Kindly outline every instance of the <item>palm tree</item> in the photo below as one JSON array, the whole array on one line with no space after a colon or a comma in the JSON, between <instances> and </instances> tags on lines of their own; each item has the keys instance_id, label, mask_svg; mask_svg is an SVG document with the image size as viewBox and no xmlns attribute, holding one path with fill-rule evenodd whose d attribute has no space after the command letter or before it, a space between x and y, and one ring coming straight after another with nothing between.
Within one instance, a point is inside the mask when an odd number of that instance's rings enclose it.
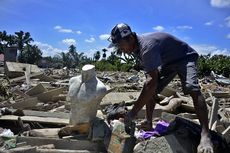
<instances>
[{"instance_id":1,"label":"palm tree","mask_svg":"<svg viewBox=\"0 0 230 153\"><path fill-rule=\"evenodd\" d=\"M32 41L34 40L32 39L30 33L28 32L24 33L23 31L18 31L20 32L15 32L17 45L18 45L18 48L21 54L23 50L23 46L26 44L27 45Z\"/></svg>"},{"instance_id":2,"label":"palm tree","mask_svg":"<svg viewBox=\"0 0 230 153\"><path fill-rule=\"evenodd\" d=\"M71 57L69 57L73 60L73 64L72 67L76 67L80 65L83 59L85 58L84 53L79 53L76 51L76 47L74 45L70 45L69 48L69 52L67 53L69 53Z\"/></svg>"},{"instance_id":3,"label":"palm tree","mask_svg":"<svg viewBox=\"0 0 230 153\"><path fill-rule=\"evenodd\" d=\"M74 45L70 45L69 48L69 53L74 57L77 51L76 52L76 47Z\"/></svg>"},{"instance_id":4,"label":"palm tree","mask_svg":"<svg viewBox=\"0 0 230 153\"><path fill-rule=\"evenodd\" d=\"M86 56L85 57L84 53L80 53L80 54L77 53L75 57L75 60L76 66L79 66L83 61Z\"/></svg>"},{"instance_id":5,"label":"palm tree","mask_svg":"<svg viewBox=\"0 0 230 153\"><path fill-rule=\"evenodd\" d=\"M58 54L59 56L60 59L61 57L63 67L67 67L69 69L72 65L72 61L70 57L70 55L71 54L62 52Z\"/></svg>"},{"instance_id":6,"label":"palm tree","mask_svg":"<svg viewBox=\"0 0 230 153\"><path fill-rule=\"evenodd\" d=\"M94 58L97 62L99 60L101 56L100 51L98 51L94 54Z\"/></svg>"},{"instance_id":7,"label":"palm tree","mask_svg":"<svg viewBox=\"0 0 230 153\"><path fill-rule=\"evenodd\" d=\"M106 53L108 50L104 48L105 49L102 49L103 54L102 58L103 56L103 59L106 59Z\"/></svg>"}]
</instances>

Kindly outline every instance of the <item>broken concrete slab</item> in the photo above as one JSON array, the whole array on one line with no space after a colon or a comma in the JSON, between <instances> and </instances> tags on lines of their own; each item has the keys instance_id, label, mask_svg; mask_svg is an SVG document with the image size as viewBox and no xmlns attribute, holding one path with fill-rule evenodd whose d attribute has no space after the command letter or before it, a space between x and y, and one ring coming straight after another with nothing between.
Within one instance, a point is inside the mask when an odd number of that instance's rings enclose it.
<instances>
[{"instance_id":1,"label":"broken concrete slab","mask_svg":"<svg viewBox=\"0 0 230 153\"><path fill-rule=\"evenodd\" d=\"M38 137L53 138L59 138L58 133L60 129L61 128L45 128L43 129L35 129L28 131L23 132L24 137L25 136L34 137Z\"/></svg>"},{"instance_id":2,"label":"broken concrete slab","mask_svg":"<svg viewBox=\"0 0 230 153\"><path fill-rule=\"evenodd\" d=\"M38 78L42 81L52 82L56 82L56 79L53 78L45 75L43 74L40 75L36 77Z\"/></svg>"},{"instance_id":3,"label":"broken concrete slab","mask_svg":"<svg viewBox=\"0 0 230 153\"><path fill-rule=\"evenodd\" d=\"M22 109L34 107L36 104L40 102L37 97L30 97L28 98L24 98L20 100L18 100L14 103L10 105L7 106L10 107L17 109L15 108L20 109Z\"/></svg>"},{"instance_id":4,"label":"broken concrete slab","mask_svg":"<svg viewBox=\"0 0 230 153\"><path fill-rule=\"evenodd\" d=\"M14 78L20 76L24 76L24 72L26 71L26 67L30 65L30 72L32 73L36 73L41 72L40 67L39 69L37 65L35 65L22 63L14 62L6 62L5 65L5 74L10 78Z\"/></svg>"},{"instance_id":5,"label":"broken concrete slab","mask_svg":"<svg viewBox=\"0 0 230 153\"><path fill-rule=\"evenodd\" d=\"M178 91L177 90L172 88L168 86L164 88L163 91L159 94L165 95L163 96L169 97L173 95L177 96L176 95L176 94Z\"/></svg>"},{"instance_id":6,"label":"broken concrete slab","mask_svg":"<svg viewBox=\"0 0 230 153\"><path fill-rule=\"evenodd\" d=\"M11 83L16 82L18 82L26 79L26 76L19 76L21 77L17 77L9 80ZM30 78L35 77L37 77L43 74L43 72L39 72L35 73L29 75Z\"/></svg>"},{"instance_id":7,"label":"broken concrete slab","mask_svg":"<svg viewBox=\"0 0 230 153\"><path fill-rule=\"evenodd\" d=\"M190 113L195 113L195 109L193 104L186 104L182 103L180 107L182 109L184 109L182 110Z\"/></svg>"},{"instance_id":8,"label":"broken concrete slab","mask_svg":"<svg viewBox=\"0 0 230 153\"><path fill-rule=\"evenodd\" d=\"M57 101L61 100L62 101L66 101L66 99L67 95L65 94L59 94L61 95L53 96L52 101L56 102Z\"/></svg>"},{"instance_id":9,"label":"broken concrete slab","mask_svg":"<svg viewBox=\"0 0 230 153\"><path fill-rule=\"evenodd\" d=\"M106 105L110 105L115 103L119 103L123 101L128 101L132 100L137 99L140 94L140 92L111 92L109 93L103 98L101 104L99 104L103 107L108 106Z\"/></svg>"},{"instance_id":10,"label":"broken concrete slab","mask_svg":"<svg viewBox=\"0 0 230 153\"><path fill-rule=\"evenodd\" d=\"M60 94L64 91L64 88L56 88L58 89L53 89L37 95L36 96L38 99L39 100L43 102L49 102L53 100L51 99L55 96L58 96Z\"/></svg>"},{"instance_id":11,"label":"broken concrete slab","mask_svg":"<svg viewBox=\"0 0 230 153\"><path fill-rule=\"evenodd\" d=\"M24 137L18 136L17 138L17 142L25 142L29 145L34 146L39 146L47 144L54 144L55 148L57 149L61 149L78 150L84 150L95 151L99 151L100 149L100 145L97 143L86 140L70 140L60 139L50 138L32 137Z\"/></svg>"},{"instance_id":12,"label":"broken concrete slab","mask_svg":"<svg viewBox=\"0 0 230 153\"><path fill-rule=\"evenodd\" d=\"M230 126L228 126L228 128L222 132L223 139L224 137L225 139L227 142L228 143L230 143Z\"/></svg>"},{"instance_id":13,"label":"broken concrete slab","mask_svg":"<svg viewBox=\"0 0 230 153\"><path fill-rule=\"evenodd\" d=\"M145 152L158 153L196 153L196 144L195 146L193 142L192 144L192 140L188 139L183 139L183 141L182 142L180 137L179 139L178 136L171 134L169 135L164 136L156 138L155 138L142 142L141 142L135 146L134 151L134 153L141 153Z\"/></svg>"},{"instance_id":14,"label":"broken concrete slab","mask_svg":"<svg viewBox=\"0 0 230 153\"><path fill-rule=\"evenodd\" d=\"M47 90L40 82L38 85L25 92L25 94L29 95L30 96L34 96L40 94L44 92L47 92Z\"/></svg>"}]
</instances>

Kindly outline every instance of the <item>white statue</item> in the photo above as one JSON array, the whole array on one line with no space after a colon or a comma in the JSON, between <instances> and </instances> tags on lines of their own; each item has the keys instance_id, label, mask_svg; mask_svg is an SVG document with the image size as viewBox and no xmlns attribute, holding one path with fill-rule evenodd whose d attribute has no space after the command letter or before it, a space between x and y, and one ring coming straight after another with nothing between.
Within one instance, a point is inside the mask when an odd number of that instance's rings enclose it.
<instances>
[{"instance_id":1,"label":"white statue","mask_svg":"<svg viewBox=\"0 0 230 153\"><path fill-rule=\"evenodd\" d=\"M104 84L96 77L95 66L93 65L84 65L82 69L81 75L71 78L69 82L69 90L68 97L71 103L70 122L71 125L75 125L83 123L88 123L93 120L96 116L97 110L102 99L107 93L107 90Z\"/></svg>"}]
</instances>

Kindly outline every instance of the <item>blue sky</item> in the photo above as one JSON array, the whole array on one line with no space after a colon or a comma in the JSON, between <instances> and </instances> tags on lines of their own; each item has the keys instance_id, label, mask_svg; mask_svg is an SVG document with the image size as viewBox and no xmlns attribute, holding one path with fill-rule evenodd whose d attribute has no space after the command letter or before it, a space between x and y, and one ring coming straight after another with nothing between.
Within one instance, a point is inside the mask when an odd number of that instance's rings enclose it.
<instances>
[{"instance_id":1,"label":"blue sky","mask_svg":"<svg viewBox=\"0 0 230 153\"><path fill-rule=\"evenodd\" d=\"M5 30L11 34L17 31L23 30L25 32L30 32L35 44L42 50L44 56L50 55L54 55L59 52L67 50L70 44L74 44L79 52L84 52L87 56L92 56L94 52L108 46L108 42L106 39L112 27L117 23L124 22L130 25L133 31L139 34L150 32L164 31L172 34L187 42L201 54L205 54L209 53L230 55L230 0L143 0L139 1L135 0L118 0L114 1L106 0L19 0L0 0L0 31Z\"/></svg>"}]
</instances>

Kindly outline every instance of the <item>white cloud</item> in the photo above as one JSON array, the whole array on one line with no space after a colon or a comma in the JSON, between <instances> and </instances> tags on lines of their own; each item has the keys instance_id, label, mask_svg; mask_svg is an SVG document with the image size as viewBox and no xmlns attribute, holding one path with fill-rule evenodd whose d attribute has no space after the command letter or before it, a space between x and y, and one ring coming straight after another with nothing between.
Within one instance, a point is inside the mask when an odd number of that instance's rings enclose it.
<instances>
[{"instance_id":1,"label":"white cloud","mask_svg":"<svg viewBox=\"0 0 230 153\"><path fill-rule=\"evenodd\" d=\"M61 43L63 43L70 46L71 45L76 45L76 40L72 39L65 39L61 41L63 42Z\"/></svg>"},{"instance_id":2,"label":"white cloud","mask_svg":"<svg viewBox=\"0 0 230 153\"><path fill-rule=\"evenodd\" d=\"M224 8L230 7L230 0L211 0L211 2L210 2L213 7Z\"/></svg>"},{"instance_id":3,"label":"white cloud","mask_svg":"<svg viewBox=\"0 0 230 153\"><path fill-rule=\"evenodd\" d=\"M180 29L185 29L183 30L188 29L192 29L192 27L187 25L182 25L184 26L178 26L175 28Z\"/></svg>"},{"instance_id":4,"label":"white cloud","mask_svg":"<svg viewBox=\"0 0 230 153\"><path fill-rule=\"evenodd\" d=\"M64 50L56 48L48 44L40 42L35 41L34 43L33 41L33 44L38 46L41 50L43 54L42 53L43 58L45 56L53 56L59 53L63 52L67 52L67 50Z\"/></svg>"},{"instance_id":5,"label":"white cloud","mask_svg":"<svg viewBox=\"0 0 230 153\"><path fill-rule=\"evenodd\" d=\"M230 33L225 37L228 39L230 39Z\"/></svg>"},{"instance_id":6,"label":"white cloud","mask_svg":"<svg viewBox=\"0 0 230 153\"><path fill-rule=\"evenodd\" d=\"M62 27L58 25L53 28L57 30L62 28Z\"/></svg>"},{"instance_id":7,"label":"white cloud","mask_svg":"<svg viewBox=\"0 0 230 153\"><path fill-rule=\"evenodd\" d=\"M79 31L76 31L77 34L81 34L83 32Z\"/></svg>"},{"instance_id":8,"label":"white cloud","mask_svg":"<svg viewBox=\"0 0 230 153\"><path fill-rule=\"evenodd\" d=\"M156 31L164 31L166 29L162 26L159 25L152 28Z\"/></svg>"},{"instance_id":9,"label":"white cloud","mask_svg":"<svg viewBox=\"0 0 230 153\"><path fill-rule=\"evenodd\" d=\"M81 31L77 31L75 32L71 29L63 28L62 26L58 25L53 28L59 32L64 33L72 33L81 34L82 32Z\"/></svg>"},{"instance_id":10,"label":"white cloud","mask_svg":"<svg viewBox=\"0 0 230 153\"><path fill-rule=\"evenodd\" d=\"M208 21L210 22L207 22L203 25L209 26L213 25L213 21Z\"/></svg>"},{"instance_id":11,"label":"white cloud","mask_svg":"<svg viewBox=\"0 0 230 153\"><path fill-rule=\"evenodd\" d=\"M89 39L85 39L85 42L91 43L95 41L95 39L96 38L92 37Z\"/></svg>"},{"instance_id":12,"label":"white cloud","mask_svg":"<svg viewBox=\"0 0 230 153\"><path fill-rule=\"evenodd\" d=\"M230 27L230 16L229 16L225 18L226 23L227 27Z\"/></svg>"},{"instance_id":13,"label":"white cloud","mask_svg":"<svg viewBox=\"0 0 230 153\"><path fill-rule=\"evenodd\" d=\"M226 55L230 56L230 50L226 49L227 48L221 49L217 47L212 45L202 44L197 44L195 45L191 45L199 54L206 55L210 53L211 53L211 55L217 54L220 55L218 54Z\"/></svg>"},{"instance_id":14,"label":"white cloud","mask_svg":"<svg viewBox=\"0 0 230 153\"><path fill-rule=\"evenodd\" d=\"M107 40L110 36L110 34L103 34L98 37L102 40Z\"/></svg>"},{"instance_id":15,"label":"white cloud","mask_svg":"<svg viewBox=\"0 0 230 153\"><path fill-rule=\"evenodd\" d=\"M64 33L73 33L73 30L69 29L60 29L57 31Z\"/></svg>"}]
</instances>

